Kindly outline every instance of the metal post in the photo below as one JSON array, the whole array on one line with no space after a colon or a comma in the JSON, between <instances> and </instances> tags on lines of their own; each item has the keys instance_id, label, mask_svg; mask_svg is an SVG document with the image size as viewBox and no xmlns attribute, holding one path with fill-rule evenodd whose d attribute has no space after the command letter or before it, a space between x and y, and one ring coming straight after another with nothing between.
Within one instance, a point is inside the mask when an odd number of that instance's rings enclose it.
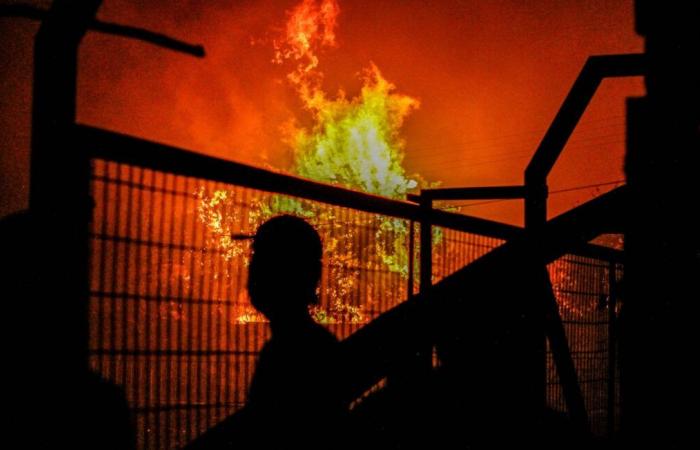
<instances>
[{"instance_id":1,"label":"metal post","mask_svg":"<svg viewBox=\"0 0 700 450\"><path fill-rule=\"evenodd\" d=\"M525 207L525 229L531 240L530 250L535 261L539 265L537 252L541 231L547 221L547 211L546 207L547 191L546 178L533 180L526 175L525 184L526 188ZM533 398L538 399L536 407L543 412L546 406L547 361L546 356L546 319L545 314L546 308L532 308L543 313L534 321L535 327L532 331L530 342L536 343L533 349L533 355L537 355L538 361L535 367L539 368L537 373L532 374L534 380L537 380L533 386ZM545 301L545 299L532 299L532 301Z\"/></svg>"},{"instance_id":2,"label":"metal post","mask_svg":"<svg viewBox=\"0 0 700 450\"><path fill-rule=\"evenodd\" d=\"M428 287L432 285L432 226L429 215L432 208L432 200L426 196L420 196L421 219L420 226L420 291L424 292Z\"/></svg>"},{"instance_id":3,"label":"metal post","mask_svg":"<svg viewBox=\"0 0 700 450\"><path fill-rule=\"evenodd\" d=\"M54 265L37 261L46 283L46 293L39 302L51 302L46 307L57 312L56 322L61 324L61 330L45 330L53 335L52 342L60 342L62 365L68 373L87 369L88 223L91 212L89 198L89 163L77 149L72 139L75 121L78 47L83 36L101 4L100 0L80 1L56 0L43 21L35 39L30 201L31 210L52 237L47 239L49 247L43 257L61 262Z\"/></svg>"},{"instance_id":4,"label":"metal post","mask_svg":"<svg viewBox=\"0 0 700 450\"><path fill-rule=\"evenodd\" d=\"M414 277L415 265L414 261L415 255L415 221L411 220L409 222L409 237L408 260L408 286L407 293L409 297L414 295L414 284L415 282Z\"/></svg>"},{"instance_id":5,"label":"metal post","mask_svg":"<svg viewBox=\"0 0 700 450\"><path fill-rule=\"evenodd\" d=\"M608 436L611 440L614 436L615 430L616 394L616 379L617 357L616 347L617 343L616 315L617 293L616 261L610 261L608 270L609 274L608 327L608 401L607 407L608 411L607 430Z\"/></svg>"}]
</instances>

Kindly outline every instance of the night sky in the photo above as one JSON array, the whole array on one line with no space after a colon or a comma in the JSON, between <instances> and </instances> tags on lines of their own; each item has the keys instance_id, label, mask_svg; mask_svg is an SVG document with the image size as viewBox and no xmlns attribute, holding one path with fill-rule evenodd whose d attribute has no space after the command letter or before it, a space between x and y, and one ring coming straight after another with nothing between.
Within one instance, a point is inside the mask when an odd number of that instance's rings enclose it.
<instances>
[{"instance_id":1,"label":"night sky","mask_svg":"<svg viewBox=\"0 0 700 450\"><path fill-rule=\"evenodd\" d=\"M420 100L420 106L405 122L402 134L406 142L405 169L446 186L521 184L525 166L589 55L641 52L642 40L634 33L632 1L485 1L362 1L340 0L336 46L319 54L326 92L341 90L354 97L361 86L357 75L373 61L399 92ZM290 162L290 149L283 141L281 126L295 118L303 123L305 114L294 91L287 82L285 68L272 63L272 41L286 21L286 13L297 1L246 1L226 2L105 0L98 16L104 20L140 26L205 46L208 57L199 59L123 38L88 33L80 51L78 121L238 161L284 169ZM0 171L0 217L27 205L33 37L39 24L15 18L0 20ZM644 94L641 79L619 79L604 82L550 179L550 190L554 191L623 179L625 97ZM520 224L522 211L516 202L501 202L466 208L462 212ZM550 214L557 214L614 186L610 185L551 195ZM50 2L33 2L44 7Z\"/></svg>"}]
</instances>

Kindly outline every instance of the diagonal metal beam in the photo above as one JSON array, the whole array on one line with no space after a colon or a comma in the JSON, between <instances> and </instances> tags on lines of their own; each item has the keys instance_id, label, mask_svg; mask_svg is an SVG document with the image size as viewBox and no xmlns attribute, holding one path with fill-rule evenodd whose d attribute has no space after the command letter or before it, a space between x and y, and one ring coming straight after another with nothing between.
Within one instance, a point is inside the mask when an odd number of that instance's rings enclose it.
<instances>
[{"instance_id":1,"label":"diagonal metal beam","mask_svg":"<svg viewBox=\"0 0 700 450\"><path fill-rule=\"evenodd\" d=\"M141 28L132 26L106 22L95 19L88 23L87 29L92 31L135 39L155 45L164 48L198 57L205 57L205 51L203 45L187 43L181 40L170 37L161 33L155 32ZM0 5L0 17L18 17L41 21L48 17L49 11L31 5L21 4L16 4L12 5Z\"/></svg>"},{"instance_id":2,"label":"diagonal metal beam","mask_svg":"<svg viewBox=\"0 0 700 450\"><path fill-rule=\"evenodd\" d=\"M590 102L598 87L604 78L615 77L642 76L645 72L645 54L621 54L619 55L603 55L589 57L583 68L538 147L525 172L525 181L527 185L533 186L544 185L547 177Z\"/></svg>"}]
</instances>

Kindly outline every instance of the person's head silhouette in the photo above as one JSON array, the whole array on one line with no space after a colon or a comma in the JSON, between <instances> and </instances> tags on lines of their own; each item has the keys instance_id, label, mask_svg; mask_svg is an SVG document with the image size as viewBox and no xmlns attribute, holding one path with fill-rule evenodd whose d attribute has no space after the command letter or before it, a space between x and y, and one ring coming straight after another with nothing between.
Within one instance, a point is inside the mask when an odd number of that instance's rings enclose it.
<instances>
[{"instance_id":1,"label":"person's head silhouette","mask_svg":"<svg viewBox=\"0 0 700 450\"><path fill-rule=\"evenodd\" d=\"M248 290L253 306L273 322L288 320L297 320L300 316L308 315L308 305L319 302L316 292L321 274L322 246L320 237L314 228L304 220L293 216L283 215L272 218L260 226L254 235L248 280Z\"/></svg>"}]
</instances>

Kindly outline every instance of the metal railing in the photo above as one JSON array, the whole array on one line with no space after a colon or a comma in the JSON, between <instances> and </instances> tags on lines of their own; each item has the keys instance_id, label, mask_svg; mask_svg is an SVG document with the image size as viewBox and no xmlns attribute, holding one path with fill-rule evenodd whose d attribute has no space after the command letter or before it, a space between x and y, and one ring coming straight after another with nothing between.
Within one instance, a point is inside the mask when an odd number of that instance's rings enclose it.
<instances>
[{"instance_id":1,"label":"metal railing","mask_svg":"<svg viewBox=\"0 0 700 450\"><path fill-rule=\"evenodd\" d=\"M96 370L124 388L136 419L139 448L175 448L183 445L243 405L257 353L268 336L267 326L249 305L245 291L246 249L230 242L223 233L251 232L265 207L289 200L316 214L310 218L332 250L326 253L321 291L321 309L316 317L342 339L405 299L411 290L410 266L420 274L419 246L412 242L411 223L420 224L426 213L419 205L386 199L300 179L88 127L76 129L80 149L91 162L91 193L96 205L91 226L90 301L90 365ZM432 223L440 224L432 245L432 278L436 282L522 232L519 228L433 209L427 212ZM588 293L580 303L590 300L589 309L598 304L598 290L607 288L577 274L578 288ZM612 256L599 247L590 246L573 259ZM585 325L573 323L582 318L574 315L567 327L570 333ZM602 327L582 339L605 339ZM606 366L593 371L596 379L607 376ZM581 350L580 364L587 365L587 350ZM598 265L607 267L608 259L594 259ZM563 288L557 295L564 300L568 291Z\"/></svg>"}]
</instances>

